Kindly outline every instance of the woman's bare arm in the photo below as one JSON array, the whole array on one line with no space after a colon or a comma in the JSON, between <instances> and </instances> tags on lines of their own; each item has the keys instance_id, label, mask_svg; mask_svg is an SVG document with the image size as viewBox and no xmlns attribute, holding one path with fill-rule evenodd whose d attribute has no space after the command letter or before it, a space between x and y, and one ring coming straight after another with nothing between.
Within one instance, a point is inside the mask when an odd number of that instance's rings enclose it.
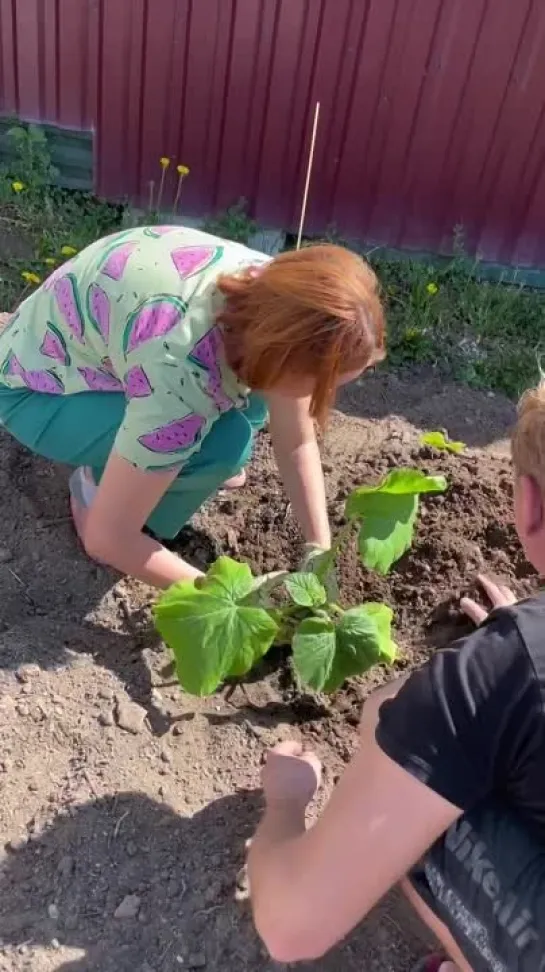
<instances>
[{"instance_id":1,"label":"woman's bare arm","mask_svg":"<svg viewBox=\"0 0 545 972\"><path fill-rule=\"evenodd\" d=\"M136 468L113 452L109 459L88 516L83 533L83 541L88 555L106 563L123 573L160 588L166 588L181 580L192 580L202 573L142 532L147 519L177 475L177 471L150 472Z\"/></svg>"},{"instance_id":2,"label":"woman's bare arm","mask_svg":"<svg viewBox=\"0 0 545 972\"><path fill-rule=\"evenodd\" d=\"M280 474L306 542L316 544L326 549L330 547L331 539L327 510L323 472L314 423L309 413L309 398L296 399L269 392L266 397L270 415L270 433Z\"/></svg>"}]
</instances>

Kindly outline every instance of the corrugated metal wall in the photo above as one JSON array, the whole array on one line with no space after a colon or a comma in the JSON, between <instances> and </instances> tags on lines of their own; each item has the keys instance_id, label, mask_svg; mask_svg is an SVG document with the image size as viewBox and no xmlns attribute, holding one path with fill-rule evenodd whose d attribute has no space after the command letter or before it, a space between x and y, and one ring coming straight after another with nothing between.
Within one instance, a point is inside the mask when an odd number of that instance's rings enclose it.
<instances>
[{"instance_id":1,"label":"corrugated metal wall","mask_svg":"<svg viewBox=\"0 0 545 972\"><path fill-rule=\"evenodd\" d=\"M261 223L286 227L296 225L312 111L317 98L323 103L308 223L311 232L335 223L341 233L397 247L437 250L447 249L455 226L463 224L470 248L488 260L545 266L545 5L542 0L0 0L0 110L78 128L95 127L97 136L96 178L98 191L112 197L147 198L149 181L158 177L158 158L165 154L192 167L183 202L188 212L214 211L245 195Z\"/></svg>"}]
</instances>

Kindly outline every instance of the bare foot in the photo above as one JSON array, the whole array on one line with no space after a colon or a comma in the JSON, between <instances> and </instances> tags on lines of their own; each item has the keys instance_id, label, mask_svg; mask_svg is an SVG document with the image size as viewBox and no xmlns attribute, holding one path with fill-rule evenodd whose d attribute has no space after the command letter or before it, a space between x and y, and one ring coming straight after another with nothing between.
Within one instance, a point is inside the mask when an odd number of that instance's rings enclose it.
<instances>
[{"instance_id":1,"label":"bare foot","mask_svg":"<svg viewBox=\"0 0 545 972\"><path fill-rule=\"evenodd\" d=\"M222 489L231 490L237 489L243 487L246 483L247 476L246 475L246 471L242 470L240 473L232 477L223 483Z\"/></svg>"}]
</instances>

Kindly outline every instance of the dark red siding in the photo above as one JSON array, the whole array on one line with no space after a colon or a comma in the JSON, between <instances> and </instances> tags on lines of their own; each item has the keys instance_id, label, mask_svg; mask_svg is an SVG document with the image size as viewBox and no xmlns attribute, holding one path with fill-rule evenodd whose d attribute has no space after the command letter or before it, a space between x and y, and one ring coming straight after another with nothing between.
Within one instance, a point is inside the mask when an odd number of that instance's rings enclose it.
<instances>
[{"instance_id":1,"label":"dark red siding","mask_svg":"<svg viewBox=\"0 0 545 972\"><path fill-rule=\"evenodd\" d=\"M0 0L0 111L75 128L95 128L97 142L96 189L105 196L146 201L151 181L158 182L161 155L192 167L182 198L186 213L212 212L246 196L257 219L267 225L293 228L297 225L314 104L320 99L322 109L306 230L317 233L334 224L340 233L373 243L423 250L448 250L455 227L463 227L469 249L487 260L545 266L545 5L542 0L159 0Z\"/></svg>"}]
</instances>

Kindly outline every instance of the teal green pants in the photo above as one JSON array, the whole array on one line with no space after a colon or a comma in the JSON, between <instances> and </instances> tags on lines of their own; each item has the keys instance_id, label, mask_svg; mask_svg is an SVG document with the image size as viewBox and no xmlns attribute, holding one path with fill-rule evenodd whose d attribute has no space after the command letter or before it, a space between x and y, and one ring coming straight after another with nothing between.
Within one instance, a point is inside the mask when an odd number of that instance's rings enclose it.
<instances>
[{"instance_id":1,"label":"teal green pants","mask_svg":"<svg viewBox=\"0 0 545 972\"><path fill-rule=\"evenodd\" d=\"M0 385L0 424L18 441L36 455L70 466L90 466L93 470L95 481L99 482L119 428L124 417L125 397L118 393L83 393L60 397L42 394L25 389L9 389ZM148 526L158 537L172 540L204 502L218 490L225 480L239 472L251 458L254 435L267 421L267 411L263 398L251 394L248 407L243 411L232 410L220 416L204 439L200 450L189 459L148 520Z\"/></svg>"}]
</instances>

